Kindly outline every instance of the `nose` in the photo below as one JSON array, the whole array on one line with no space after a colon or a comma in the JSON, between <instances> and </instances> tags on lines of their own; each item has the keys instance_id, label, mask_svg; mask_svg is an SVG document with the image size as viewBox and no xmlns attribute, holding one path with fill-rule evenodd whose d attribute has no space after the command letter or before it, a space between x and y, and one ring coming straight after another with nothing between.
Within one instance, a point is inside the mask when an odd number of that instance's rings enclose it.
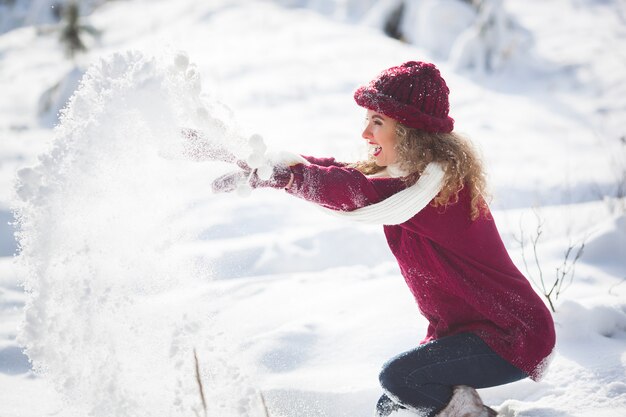
<instances>
[{"instance_id":1,"label":"nose","mask_svg":"<svg viewBox=\"0 0 626 417\"><path fill-rule=\"evenodd\" d=\"M363 130L362 135L361 135L363 139L372 139L372 135L369 124L367 124Z\"/></svg>"}]
</instances>

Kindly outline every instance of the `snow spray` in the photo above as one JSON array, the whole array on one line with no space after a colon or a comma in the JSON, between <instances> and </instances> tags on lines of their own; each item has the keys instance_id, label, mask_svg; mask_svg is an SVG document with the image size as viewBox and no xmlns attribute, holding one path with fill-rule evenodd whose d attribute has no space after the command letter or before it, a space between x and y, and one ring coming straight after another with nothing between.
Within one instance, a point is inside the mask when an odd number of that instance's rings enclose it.
<instances>
[{"instance_id":1,"label":"snow spray","mask_svg":"<svg viewBox=\"0 0 626 417\"><path fill-rule=\"evenodd\" d=\"M210 181L206 169L185 159L183 128L196 129L234 155L249 153L252 146L238 133L227 108L202 95L199 73L182 52L166 59L148 58L137 52L118 53L90 67L62 114L50 149L39 158L38 165L18 172L16 212L19 224L20 262L25 272L24 284L28 297L20 339L36 371L51 382L67 401L66 415L116 416L193 415L200 401L194 373L193 348L210 363L212 375L224 386L232 384L231 392L207 399L208 406L221 407L215 416L249 415L244 385L219 356L205 357L211 349L210 318L173 304L174 292L207 279L207 270L194 263L190 255L181 249L198 233L184 217L188 208L210 197ZM239 404L230 410L224 403L235 399Z\"/></svg>"}]
</instances>

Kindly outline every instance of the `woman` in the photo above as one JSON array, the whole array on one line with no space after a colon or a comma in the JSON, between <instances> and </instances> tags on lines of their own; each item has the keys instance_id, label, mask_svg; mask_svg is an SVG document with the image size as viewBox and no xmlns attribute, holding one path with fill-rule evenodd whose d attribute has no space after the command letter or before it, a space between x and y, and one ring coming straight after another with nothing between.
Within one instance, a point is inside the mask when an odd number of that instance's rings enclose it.
<instances>
[{"instance_id":1,"label":"woman","mask_svg":"<svg viewBox=\"0 0 626 417\"><path fill-rule=\"evenodd\" d=\"M377 416L388 416L396 413L451 417L456 416L475 417L496 415L495 411L483 405L475 389L500 385L526 378L539 379L555 343L554 325L549 311L510 259L485 201L485 181L481 163L469 142L452 132L454 121L449 115L448 88L435 65L411 61L384 71L375 79L355 92L355 101L367 110L367 123L362 135L371 148L369 161L350 165L327 159L308 157L274 163L270 178L263 180L243 162L239 162L241 171L218 178L213 185L216 191L233 191L243 180L253 187L285 188L289 193L327 208L331 213L361 221L383 224L386 238L420 310L429 322L426 336L419 346L392 359L383 368L379 378L384 392L377 404Z\"/></svg>"}]
</instances>

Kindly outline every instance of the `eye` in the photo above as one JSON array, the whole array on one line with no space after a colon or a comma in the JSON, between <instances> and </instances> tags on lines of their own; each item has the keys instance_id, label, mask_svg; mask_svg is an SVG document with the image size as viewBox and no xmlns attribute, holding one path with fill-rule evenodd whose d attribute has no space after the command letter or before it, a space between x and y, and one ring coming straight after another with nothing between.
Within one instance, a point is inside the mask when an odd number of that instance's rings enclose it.
<instances>
[{"instance_id":1,"label":"eye","mask_svg":"<svg viewBox=\"0 0 626 417\"><path fill-rule=\"evenodd\" d=\"M374 123L375 125L382 126L383 122L382 124L382 121L378 120L375 120Z\"/></svg>"}]
</instances>

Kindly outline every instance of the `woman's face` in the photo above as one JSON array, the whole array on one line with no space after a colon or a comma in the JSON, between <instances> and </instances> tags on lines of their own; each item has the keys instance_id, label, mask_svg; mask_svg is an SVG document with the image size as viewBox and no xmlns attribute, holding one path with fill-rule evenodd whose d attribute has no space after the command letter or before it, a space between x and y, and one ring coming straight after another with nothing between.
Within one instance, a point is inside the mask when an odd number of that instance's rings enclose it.
<instances>
[{"instance_id":1,"label":"woman's face","mask_svg":"<svg viewBox=\"0 0 626 417\"><path fill-rule=\"evenodd\" d=\"M396 134L396 128L397 122L393 119L372 110L368 110L366 117L366 125L362 133L362 137L367 140L371 148L371 152L375 159L376 164L382 167L390 165L396 162L397 155L396 148L397 139Z\"/></svg>"}]
</instances>

